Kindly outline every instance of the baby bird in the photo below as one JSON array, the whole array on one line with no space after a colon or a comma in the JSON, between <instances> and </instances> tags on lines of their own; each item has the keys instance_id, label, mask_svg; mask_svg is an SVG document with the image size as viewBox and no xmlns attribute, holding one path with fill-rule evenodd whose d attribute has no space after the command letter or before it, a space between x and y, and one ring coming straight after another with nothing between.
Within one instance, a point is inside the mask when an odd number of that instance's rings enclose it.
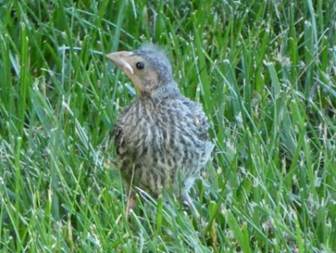
<instances>
[{"instance_id":1,"label":"baby bird","mask_svg":"<svg viewBox=\"0 0 336 253\"><path fill-rule=\"evenodd\" d=\"M209 124L201 106L197 103L192 101L181 94L173 77L171 64L163 51L154 45L145 45L134 51L122 51L110 53L106 56L125 73L138 91L138 95L135 99L121 114L115 125L113 135L121 173L130 188L130 192L134 193L134 189L139 188L154 197L166 190L170 189L181 197L185 203L193 206L189 193L195 179L199 177L201 171L209 160L214 146L209 137L208 132ZM127 205L127 212L134 208L135 204L134 194L130 194Z\"/></svg>"}]
</instances>

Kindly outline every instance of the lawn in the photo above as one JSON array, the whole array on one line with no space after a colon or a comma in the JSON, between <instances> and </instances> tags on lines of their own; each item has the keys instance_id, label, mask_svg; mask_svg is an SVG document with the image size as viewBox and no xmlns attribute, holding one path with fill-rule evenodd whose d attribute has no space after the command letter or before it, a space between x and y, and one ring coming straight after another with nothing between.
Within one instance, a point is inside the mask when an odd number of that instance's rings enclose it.
<instances>
[{"instance_id":1,"label":"lawn","mask_svg":"<svg viewBox=\"0 0 336 253\"><path fill-rule=\"evenodd\" d=\"M50 0L20 1L0 0L0 252L336 252L336 2L332 0L196 1L92 1ZM135 92L129 80L102 55L117 50L131 50L150 40L162 46L172 61L174 76L183 94L201 103L211 123L210 135L216 145L212 160L193 189L192 195L200 217L195 216L171 194L169 198L154 200L144 196L139 198L137 207L128 220L125 215L126 196L119 171L114 167L115 153L110 133L119 111L134 98Z\"/></svg>"}]
</instances>

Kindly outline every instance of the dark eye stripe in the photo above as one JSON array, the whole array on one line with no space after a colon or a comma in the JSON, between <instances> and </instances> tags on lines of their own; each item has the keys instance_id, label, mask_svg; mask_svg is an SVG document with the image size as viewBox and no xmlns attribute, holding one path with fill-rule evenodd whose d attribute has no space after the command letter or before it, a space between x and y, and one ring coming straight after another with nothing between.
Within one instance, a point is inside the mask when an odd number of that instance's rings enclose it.
<instances>
[{"instance_id":1,"label":"dark eye stripe","mask_svg":"<svg viewBox=\"0 0 336 253\"><path fill-rule=\"evenodd\" d=\"M143 69L144 69L144 63L142 62L137 62L136 64L136 68L140 70Z\"/></svg>"}]
</instances>

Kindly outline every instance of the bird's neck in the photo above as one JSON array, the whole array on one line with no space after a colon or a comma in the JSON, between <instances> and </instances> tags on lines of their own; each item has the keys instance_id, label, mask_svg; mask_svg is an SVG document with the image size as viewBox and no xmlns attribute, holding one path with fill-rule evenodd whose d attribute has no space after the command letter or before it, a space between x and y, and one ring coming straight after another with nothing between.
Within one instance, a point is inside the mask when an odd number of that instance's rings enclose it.
<instances>
[{"instance_id":1,"label":"bird's neck","mask_svg":"<svg viewBox=\"0 0 336 253\"><path fill-rule=\"evenodd\" d=\"M161 85L150 93L151 94L144 94L142 95L154 101L160 102L159 101L163 100L161 99L172 98L180 96L180 92L178 88L176 83L174 81L163 85Z\"/></svg>"},{"instance_id":2,"label":"bird's neck","mask_svg":"<svg viewBox=\"0 0 336 253\"><path fill-rule=\"evenodd\" d=\"M141 94L136 100L136 101L135 105L139 107L141 109L138 109L146 114L149 114L156 110L160 104L163 104L168 101L173 100L181 96L180 92L175 82L171 83L160 86L150 93L141 93Z\"/></svg>"}]
</instances>

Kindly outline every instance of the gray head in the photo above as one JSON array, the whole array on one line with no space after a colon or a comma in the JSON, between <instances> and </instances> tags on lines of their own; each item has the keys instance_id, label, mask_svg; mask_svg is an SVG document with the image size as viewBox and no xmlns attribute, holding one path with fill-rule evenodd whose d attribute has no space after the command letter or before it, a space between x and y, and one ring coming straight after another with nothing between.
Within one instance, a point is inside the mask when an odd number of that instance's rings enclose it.
<instances>
[{"instance_id":1,"label":"gray head","mask_svg":"<svg viewBox=\"0 0 336 253\"><path fill-rule=\"evenodd\" d=\"M156 46L152 44L146 44L141 47L137 50L134 53L144 58L151 68L157 72L158 73L159 81L164 84L164 83L168 83L172 81L172 68L169 60L163 50Z\"/></svg>"},{"instance_id":2,"label":"gray head","mask_svg":"<svg viewBox=\"0 0 336 253\"><path fill-rule=\"evenodd\" d=\"M136 88L140 91L141 94L145 94L149 95L153 93L157 88L164 86L169 85L174 82L172 74L172 68L170 63L165 53L161 49L154 45L150 44L147 44L134 51L124 51L114 52L107 55L107 57L113 61L116 65L120 67L131 80Z\"/></svg>"}]
</instances>

